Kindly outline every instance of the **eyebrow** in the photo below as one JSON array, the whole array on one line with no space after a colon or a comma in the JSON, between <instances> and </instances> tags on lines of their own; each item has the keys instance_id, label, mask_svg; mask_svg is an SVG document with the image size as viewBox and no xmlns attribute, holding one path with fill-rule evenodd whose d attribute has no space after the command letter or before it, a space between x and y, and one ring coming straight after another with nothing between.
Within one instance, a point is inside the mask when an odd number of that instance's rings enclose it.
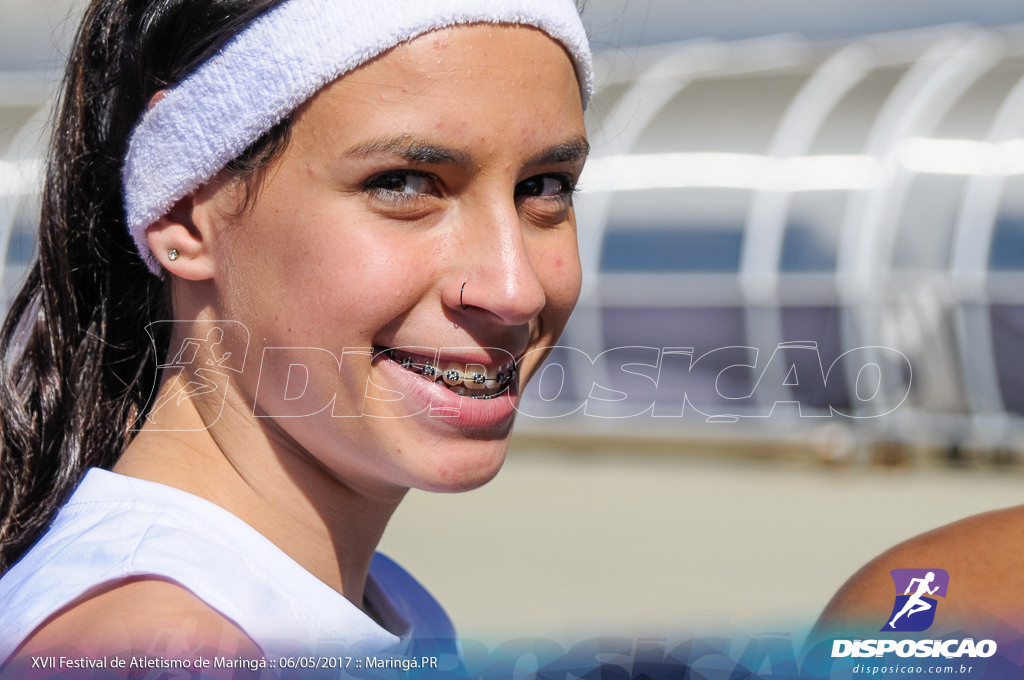
<instances>
[{"instance_id":1,"label":"eyebrow","mask_svg":"<svg viewBox=\"0 0 1024 680\"><path fill-rule=\"evenodd\" d=\"M586 138L581 135L572 138L565 142L551 147L542 151L529 159L526 165L550 165L577 162L585 160L590 153L590 145Z\"/></svg>"},{"instance_id":2,"label":"eyebrow","mask_svg":"<svg viewBox=\"0 0 1024 680\"><path fill-rule=\"evenodd\" d=\"M412 163L472 166L474 161L469 153L422 141L410 135L399 136L372 140L349 148L343 155L351 157L365 158L378 155L394 155ZM589 155L590 145L586 138L581 135L543 150L526 161L528 166L550 165L582 161Z\"/></svg>"},{"instance_id":3,"label":"eyebrow","mask_svg":"<svg viewBox=\"0 0 1024 680\"><path fill-rule=\"evenodd\" d=\"M357 145L347 150L344 155L363 158L379 155L391 155L400 157L409 162L428 164L463 165L472 165L472 158L468 153L421 141L410 135L399 136L374 140Z\"/></svg>"}]
</instances>

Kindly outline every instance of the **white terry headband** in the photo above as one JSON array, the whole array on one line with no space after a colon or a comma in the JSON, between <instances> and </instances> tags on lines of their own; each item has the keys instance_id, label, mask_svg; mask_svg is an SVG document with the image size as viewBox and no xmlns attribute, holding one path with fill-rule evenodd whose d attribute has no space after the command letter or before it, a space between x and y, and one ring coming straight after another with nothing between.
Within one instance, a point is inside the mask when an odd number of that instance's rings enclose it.
<instances>
[{"instance_id":1,"label":"white terry headband","mask_svg":"<svg viewBox=\"0 0 1024 680\"><path fill-rule=\"evenodd\" d=\"M146 242L145 229L171 209L176 202L206 182L296 108L331 81L397 45L432 30L470 23L519 24L538 28L563 45L574 62L585 108L594 87L589 42L573 0L386 0L288 0L253 21L204 64L169 91L144 114L131 135L122 174L127 224L141 256L155 275L162 271Z\"/></svg>"}]
</instances>

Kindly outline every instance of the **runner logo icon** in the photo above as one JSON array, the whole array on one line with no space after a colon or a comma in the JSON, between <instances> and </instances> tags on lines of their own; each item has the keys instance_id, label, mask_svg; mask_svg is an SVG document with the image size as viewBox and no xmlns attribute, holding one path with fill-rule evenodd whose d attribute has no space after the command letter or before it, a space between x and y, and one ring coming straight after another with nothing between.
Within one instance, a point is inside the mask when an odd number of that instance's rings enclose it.
<instances>
[{"instance_id":1,"label":"runner logo icon","mask_svg":"<svg viewBox=\"0 0 1024 680\"><path fill-rule=\"evenodd\" d=\"M896 596L894 606L887 622L881 631L919 632L927 630L933 623L938 603L937 597L946 597L949 581L949 573L942 569L895 569L890 571L896 590Z\"/></svg>"}]
</instances>

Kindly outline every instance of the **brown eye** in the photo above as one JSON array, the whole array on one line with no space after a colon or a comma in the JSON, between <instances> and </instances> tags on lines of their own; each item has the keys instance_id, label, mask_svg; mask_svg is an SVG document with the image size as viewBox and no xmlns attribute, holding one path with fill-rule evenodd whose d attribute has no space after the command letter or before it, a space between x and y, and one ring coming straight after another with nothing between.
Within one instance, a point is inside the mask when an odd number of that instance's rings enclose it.
<instances>
[{"instance_id":1,"label":"brown eye","mask_svg":"<svg viewBox=\"0 0 1024 680\"><path fill-rule=\"evenodd\" d=\"M532 177L519 183L516 187L516 197L557 198L572 194L574 188L569 176L557 175L542 175L540 176Z\"/></svg>"},{"instance_id":2,"label":"brown eye","mask_svg":"<svg viewBox=\"0 0 1024 680\"><path fill-rule=\"evenodd\" d=\"M374 176L365 184L367 190L382 198L397 200L403 200L423 195L434 196L440 196L436 182L429 174L411 171L391 171Z\"/></svg>"}]
</instances>

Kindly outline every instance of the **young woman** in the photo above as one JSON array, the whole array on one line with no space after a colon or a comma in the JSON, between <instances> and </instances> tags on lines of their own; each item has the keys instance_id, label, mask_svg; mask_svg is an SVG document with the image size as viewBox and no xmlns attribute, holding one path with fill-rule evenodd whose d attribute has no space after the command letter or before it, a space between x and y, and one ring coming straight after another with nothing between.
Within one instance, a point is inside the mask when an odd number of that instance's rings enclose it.
<instances>
[{"instance_id":1,"label":"young woman","mask_svg":"<svg viewBox=\"0 0 1024 680\"><path fill-rule=\"evenodd\" d=\"M66 644L93 656L134 651L172 655L203 649L272 655L335 644L364 651L407 649L411 639L453 637L451 626L438 604L401 568L374 552L388 519L409 488L456 492L485 483L503 463L519 392L564 328L581 283L571 194L588 150L582 116L592 81L586 36L570 0L392 0L92 0L74 48L48 166L38 259L3 331L2 478L0 661Z\"/></svg>"}]
</instances>

